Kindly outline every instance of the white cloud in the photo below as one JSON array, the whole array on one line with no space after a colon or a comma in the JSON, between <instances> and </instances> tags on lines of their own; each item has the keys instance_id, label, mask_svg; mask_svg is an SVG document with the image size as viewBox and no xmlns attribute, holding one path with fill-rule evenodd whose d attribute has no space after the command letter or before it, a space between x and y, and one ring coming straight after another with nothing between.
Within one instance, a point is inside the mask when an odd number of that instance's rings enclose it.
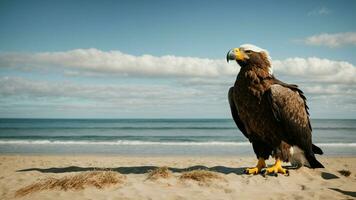
<instances>
[{"instance_id":1,"label":"white cloud","mask_svg":"<svg viewBox=\"0 0 356 200\"><path fill-rule=\"evenodd\" d=\"M217 76L223 74L230 74L234 70L226 64L223 60L214 60L205 58L187 57L180 57L168 55L167 56L157 57L150 55L135 56L123 53L119 51L102 51L95 49L77 49L65 52L51 52L27 54L19 53L4 53L0 55L0 67L18 67L22 68L45 67L64 67L70 69L82 70L99 73L112 73L122 75L134 75L157 76Z\"/></svg>"},{"instance_id":2,"label":"white cloud","mask_svg":"<svg viewBox=\"0 0 356 200\"><path fill-rule=\"evenodd\" d=\"M175 106L185 104L189 104L202 103L208 100L209 95L203 91L196 88L190 88L156 84L127 84L123 85L105 84L83 84L72 82L56 82L50 81L32 80L19 77L0 77L0 99L8 103L13 103L14 99L18 102L35 102L35 104L39 104L43 103L47 104L51 102L56 105L59 104L66 103L70 105L74 102L81 102L85 107L87 103L93 106L104 107L113 107L128 108L130 109L139 107L166 106ZM196 98L198 96L201 98Z\"/></svg>"},{"instance_id":3,"label":"white cloud","mask_svg":"<svg viewBox=\"0 0 356 200\"><path fill-rule=\"evenodd\" d=\"M149 99L147 100L158 98L162 100L175 100L178 96L183 99L192 96L197 95L197 91L191 90L189 88L181 89L177 88L173 91L170 86L154 85L137 85L133 84L127 85L111 85L89 84L79 84L71 82L54 82L31 80L19 77L0 77L0 96L6 97L10 96L35 97L45 97L56 98L60 97L67 98L80 98L92 100L96 100L111 101L128 99L130 101L136 99Z\"/></svg>"},{"instance_id":4,"label":"white cloud","mask_svg":"<svg viewBox=\"0 0 356 200\"><path fill-rule=\"evenodd\" d=\"M227 101L225 89L218 91L205 88L191 87L184 87L179 85L149 84L142 83L134 84L130 83L117 85L113 84L83 83L78 83L65 81L63 82L37 80L33 80L20 77L10 77L0 77L0 117L8 116L22 117L30 115L43 117L42 113L52 113L57 116L75 117L99 117L132 117L190 117L205 116L216 117L225 109L224 113L228 113Z\"/></svg>"},{"instance_id":5,"label":"white cloud","mask_svg":"<svg viewBox=\"0 0 356 200\"><path fill-rule=\"evenodd\" d=\"M331 13L331 10L326 7L321 7L317 8L313 10L308 13L309 16L322 15L327 15Z\"/></svg>"},{"instance_id":6,"label":"white cloud","mask_svg":"<svg viewBox=\"0 0 356 200\"><path fill-rule=\"evenodd\" d=\"M305 44L309 45L324 46L335 48L333 47L339 47L345 45L356 45L356 32L346 32L344 33L333 33L335 34L323 33L318 35L314 35L306 38L304 40Z\"/></svg>"},{"instance_id":7,"label":"white cloud","mask_svg":"<svg viewBox=\"0 0 356 200\"><path fill-rule=\"evenodd\" d=\"M227 80L220 78L212 81L208 78L195 78L179 79L183 81L175 85L129 84L125 85L97 84L87 84L71 82L61 82L34 80L27 79L19 77L0 77L0 111L10 114L17 111L22 116L28 112L51 112L66 113L70 112L69 116L97 116L99 111L103 117L113 116L117 112L120 117L124 113L128 116L142 116L149 117L176 116L178 112L180 117L197 116L206 116L207 113L211 113L210 117L224 116L229 117L227 97L227 91L232 84L234 78ZM339 105L344 105L346 110L356 110L355 106L356 84L338 84L304 83L296 82L305 93L313 109L322 106L332 108ZM287 78L282 81L290 82ZM80 113L88 113L84 115L80 115Z\"/></svg>"},{"instance_id":8,"label":"white cloud","mask_svg":"<svg viewBox=\"0 0 356 200\"><path fill-rule=\"evenodd\" d=\"M308 58L290 58L283 60L277 60L273 62L273 64L276 74L291 76L300 78L304 78L305 80L309 80L309 82L336 83L356 83L356 67L348 62L340 61L335 61L327 59L322 59L314 57Z\"/></svg>"},{"instance_id":9,"label":"white cloud","mask_svg":"<svg viewBox=\"0 0 356 200\"><path fill-rule=\"evenodd\" d=\"M235 76L238 72L239 68L236 63L227 63L222 59L213 59L189 57L165 56L157 57L150 55L136 56L122 53L119 51L102 51L95 49L79 49L63 52L25 53L0 53L0 67L8 67L16 69L29 70L62 70L63 74L71 76L96 76L117 75L121 76L170 77L211 78L206 80L216 81L216 78L224 76ZM356 67L351 63L313 57L307 58L301 58L295 57L282 60L272 60L275 75L283 75L307 78L314 81L348 83L356 83Z\"/></svg>"},{"instance_id":10,"label":"white cloud","mask_svg":"<svg viewBox=\"0 0 356 200\"><path fill-rule=\"evenodd\" d=\"M351 96L356 95L356 86L352 86L335 84L325 85L318 84L316 85L305 85L305 92L309 94L316 95L329 95L327 96L334 95L349 95Z\"/></svg>"}]
</instances>

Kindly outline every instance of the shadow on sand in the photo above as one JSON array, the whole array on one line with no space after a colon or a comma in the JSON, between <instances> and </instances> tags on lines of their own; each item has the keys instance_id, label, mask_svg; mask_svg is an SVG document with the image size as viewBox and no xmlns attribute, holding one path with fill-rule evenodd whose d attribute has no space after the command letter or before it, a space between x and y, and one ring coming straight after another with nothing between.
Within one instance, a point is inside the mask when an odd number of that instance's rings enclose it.
<instances>
[{"instance_id":1,"label":"shadow on sand","mask_svg":"<svg viewBox=\"0 0 356 200\"><path fill-rule=\"evenodd\" d=\"M69 166L71 167L53 168L31 168L19 170L16 172L38 171L44 173L59 173L76 172L80 172L98 170L107 170L114 171L118 172L122 174L143 174L147 173L151 170L157 169L159 167L155 166L141 166L121 167L111 168L91 167L87 167ZM234 168L226 167L222 166L208 167L200 165L195 165L197 166L193 166L186 168L175 168L169 167L168 169L174 172L180 173L181 172L196 170L198 169L207 170L213 171L225 174L233 173L239 175L245 174L244 173L244 169L245 171L246 167Z\"/></svg>"},{"instance_id":2,"label":"shadow on sand","mask_svg":"<svg viewBox=\"0 0 356 200\"><path fill-rule=\"evenodd\" d=\"M153 170L159 168L158 166L140 166L120 167L112 168L92 167L88 167L68 166L70 167L54 168L56 167L50 168L31 168L19 170L16 172L20 172L37 171L43 173L58 173L77 172L81 172L97 170L108 170L118 172L122 174L143 174L147 173L151 170ZM228 174L233 173L237 175L241 175L245 174L244 171L247 167L232 168L230 167L220 166L208 167L201 165L190 166L192 167L182 168L177 168L169 167L168 169L173 172L175 173L179 173L189 171L201 169L201 170L205 170L214 171L219 173ZM287 169L295 169L295 167L287 166L283 166Z\"/></svg>"},{"instance_id":3,"label":"shadow on sand","mask_svg":"<svg viewBox=\"0 0 356 200\"><path fill-rule=\"evenodd\" d=\"M328 188L330 189L341 193L345 195L351 196L352 197L356 197L356 192L352 191L348 191L342 190L338 188Z\"/></svg>"}]
</instances>

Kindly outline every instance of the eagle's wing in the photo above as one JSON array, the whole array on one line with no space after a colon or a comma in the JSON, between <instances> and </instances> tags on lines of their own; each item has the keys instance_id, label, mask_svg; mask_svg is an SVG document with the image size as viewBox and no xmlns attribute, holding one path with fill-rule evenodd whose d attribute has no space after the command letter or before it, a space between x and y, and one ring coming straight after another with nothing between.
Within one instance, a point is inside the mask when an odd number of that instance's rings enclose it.
<instances>
[{"instance_id":1,"label":"eagle's wing","mask_svg":"<svg viewBox=\"0 0 356 200\"><path fill-rule=\"evenodd\" d=\"M268 95L268 99L274 116L279 123L281 123L285 131L284 135L288 141L292 145L297 145L305 151L311 151L312 144L311 139L311 135L312 129L310 123L309 117L308 108L306 104L306 99L301 90L295 85L291 85L280 82L279 83L271 85Z\"/></svg>"},{"instance_id":2,"label":"eagle's wing","mask_svg":"<svg viewBox=\"0 0 356 200\"><path fill-rule=\"evenodd\" d=\"M244 125L239 116L237 106L234 99L235 97L236 99L236 95L234 95L234 87L232 87L229 89L228 96L229 102L232 115L233 118L237 126L242 133L248 138L248 133L247 135L246 129Z\"/></svg>"},{"instance_id":3,"label":"eagle's wing","mask_svg":"<svg viewBox=\"0 0 356 200\"><path fill-rule=\"evenodd\" d=\"M268 91L267 95L273 114L276 119L282 126L284 130L284 135L289 145L296 145L304 151L306 157L310 164L312 168L322 167L324 166L315 159L314 153L318 153L322 154L321 149L316 146L312 144L312 140L311 136L312 129L310 123L309 117L308 108L306 104L306 99L303 93L296 85L292 85L284 83L278 80L277 79Z\"/></svg>"}]
</instances>

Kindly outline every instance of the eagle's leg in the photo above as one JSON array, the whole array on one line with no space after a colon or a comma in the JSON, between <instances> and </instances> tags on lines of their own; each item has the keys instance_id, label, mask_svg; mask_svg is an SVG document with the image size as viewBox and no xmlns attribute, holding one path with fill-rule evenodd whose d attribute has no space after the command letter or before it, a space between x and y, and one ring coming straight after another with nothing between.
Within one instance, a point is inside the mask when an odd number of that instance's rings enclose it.
<instances>
[{"instance_id":1,"label":"eagle's leg","mask_svg":"<svg viewBox=\"0 0 356 200\"><path fill-rule=\"evenodd\" d=\"M270 167L266 168L264 174L273 174L277 175L279 173L286 175L289 175L289 171L288 170L283 168L281 164L281 160L278 158L276 158L276 161L274 165Z\"/></svg>"},{"instance_id":2,"label":"eagle's leg","mask_svg":"<svg viewBox=\"0 0 356 200\"><path fill-rule=\"evenodd\" d=\"M249 174L258 174L260 173L262 169L266 167L265 160L265 159L260 157L256 166L257 167L249 168L245 169L244 172L244 173Z\"/></svg>"}]
</instances>

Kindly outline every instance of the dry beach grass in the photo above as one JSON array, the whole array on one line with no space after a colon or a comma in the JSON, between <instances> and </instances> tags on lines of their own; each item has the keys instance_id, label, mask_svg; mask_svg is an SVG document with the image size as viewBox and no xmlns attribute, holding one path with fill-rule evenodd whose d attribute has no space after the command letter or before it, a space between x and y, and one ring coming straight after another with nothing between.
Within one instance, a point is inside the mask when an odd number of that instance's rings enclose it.
<instances>
[{"instance_id":1,"label":"dry beach grass","mask_svg":"<svg viewBox=\"0 0 356 200\"><path fill-rule=\"evenodd\" d=\"M18 197L45 190L65 190L63 191L71 190L81 190L87 187L95 187L100 189L108 186L123 183L126 177L116 172L108 171L93 171L89 172L84 172L77 174L69 176L65 176L61 178L57 178L49 177L36 182L20 189L16 191L15 196Z\"/></svg>"},{"instance_id":2,"label":"dry beach grass","mask_svg":"<svg viewBox=\"0 0 356 200\"><path fill-rule=\"evenodd\" d=\"M168 178L172 177L172 173L168 168L167 166L163 166L165 167L160 167L156 169L152 170L149 171L147 178L149 180L156 180L160 178Z\"/></svg>"},{"instance_id":3,"label":"dry beach grass","mask_svg":"<svg viewBox=\"0 0 356 200\"><path fill-rule=\"evenodd\" d=\"M198 182L201 184L207 184L216 179L224 180L224 178L219 174L218 173L206 170L192 170L194 171L185 172L179 177L181 181L182 180L193 180Z\"/></svg>"}]
</instances>

